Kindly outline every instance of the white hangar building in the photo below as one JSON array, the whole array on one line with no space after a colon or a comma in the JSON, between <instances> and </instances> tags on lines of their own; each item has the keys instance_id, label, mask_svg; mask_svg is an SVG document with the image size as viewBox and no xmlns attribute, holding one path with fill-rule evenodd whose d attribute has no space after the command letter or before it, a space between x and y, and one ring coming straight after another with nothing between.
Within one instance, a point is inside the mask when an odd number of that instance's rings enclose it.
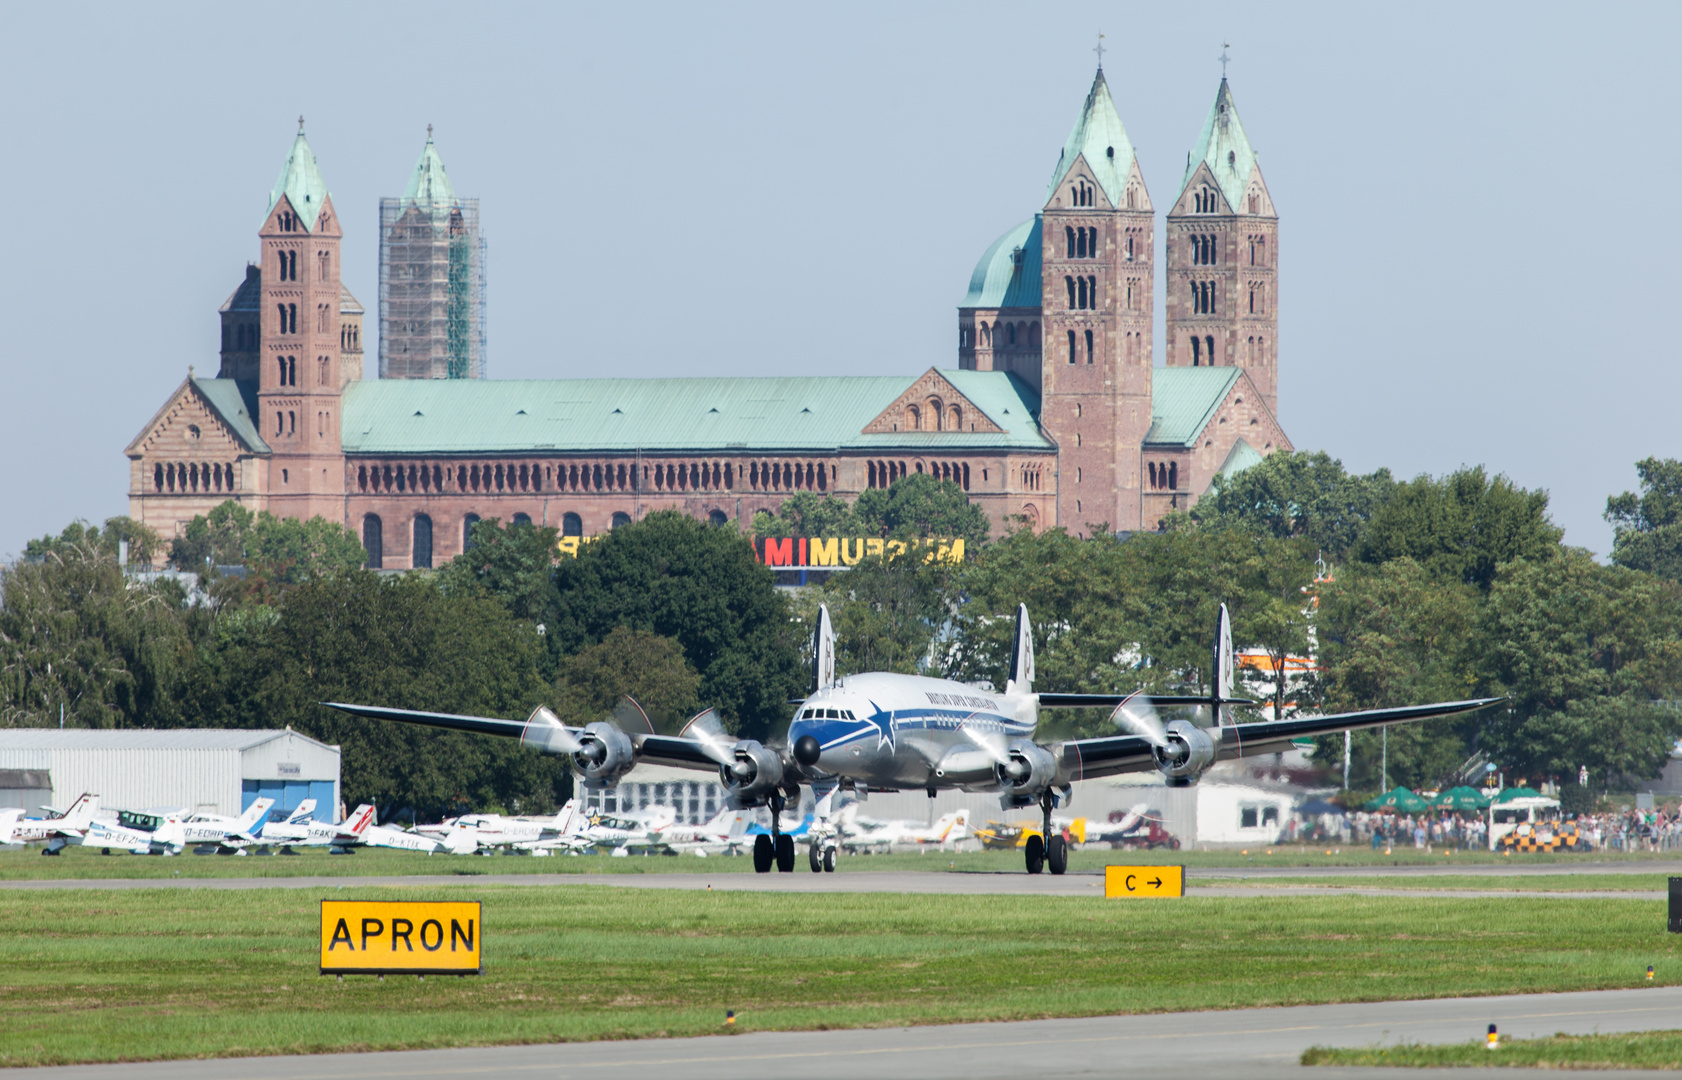
<instances>
[{"instance_id":1,"label":"white hangar building","mask_svg":"<svg viewBox=\"0 0 1682 1080\"><path fill-rule=\"evenodd\" d=\"M139 730L0 728L0 771L26 771L36 778L45 773L46 783L33 785L50 789L50 805L66 808L83 792L99 794L102 809L142 810L167 807L237 816L260 796L274 798L277 811L289 812L307 797L316 799L315 820L340 820L340 749L290 730L190 729ZM26 811L35 814L41 801L33 790Z\"/></svg>"}]
</instances>

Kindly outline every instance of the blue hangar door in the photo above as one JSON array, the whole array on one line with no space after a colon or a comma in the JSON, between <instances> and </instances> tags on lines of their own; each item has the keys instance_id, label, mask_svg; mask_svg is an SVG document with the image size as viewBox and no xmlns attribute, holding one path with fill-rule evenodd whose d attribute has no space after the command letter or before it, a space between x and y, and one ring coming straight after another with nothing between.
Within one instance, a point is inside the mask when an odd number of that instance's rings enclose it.
<instances>
[{"instance_id":1,"label":"blue hangar door","mask_svg":"<svg viewBox=\"0 0 1682 1080\"><path fill-rule=\"evenodd\" d=\"M275 804L268 815L270 820L284 820L306 799L313 798L317 801L312 817L321 821L333 821L337 810L334 800L334 785L333 781L265 780L243 780L241 810L247 809L259 798L272 798Z\"/></svg>"}]
</instances>

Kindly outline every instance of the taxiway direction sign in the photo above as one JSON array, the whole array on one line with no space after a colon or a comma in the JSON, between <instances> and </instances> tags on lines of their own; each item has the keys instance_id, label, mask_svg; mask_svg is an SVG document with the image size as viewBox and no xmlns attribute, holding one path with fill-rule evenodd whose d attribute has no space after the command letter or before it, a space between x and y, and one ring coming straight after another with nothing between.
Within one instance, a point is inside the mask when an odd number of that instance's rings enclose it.
<instances>
[{"instance_id":1,"label":"taxiway direction sign","mask_svg":"<svg viewBox=\"0 0 1682 1080\"><path fill-rule=\"evenodd\" d=\"M1105 894L1106 898L1125 897L1182 897L1184 893L1184 866L1152 866L1108 865L1105 870Z\"/></svg>"}]
</instances>

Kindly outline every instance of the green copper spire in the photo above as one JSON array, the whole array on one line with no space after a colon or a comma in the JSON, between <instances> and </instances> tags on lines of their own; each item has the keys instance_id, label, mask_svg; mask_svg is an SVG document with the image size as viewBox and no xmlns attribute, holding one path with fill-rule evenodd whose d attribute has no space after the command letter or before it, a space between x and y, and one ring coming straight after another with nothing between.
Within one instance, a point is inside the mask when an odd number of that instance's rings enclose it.
<instances>
[{"instance_id":1,"label":"green copper spire","mask_svg":"<svg viewBox=\"0 0 1682 1080\"><path fill-rule=\"evenodd\" d=\"M454 204L456 199L444 166L435 148L432 135L432 125L429 124L427 141L403 196L403 204L417 203L446 206Z\"/></svg>"},{"instance_id":2,"label":"green copper spire","mask_svg":"<svg viewBox=\"0 0 1682 1080\"><path fill-rule=\"evenodd\" d=\"M1134 151L1109 91L1100 66L1080 115L1063 149L1048 187L1048 198L1057 188L1079 156L1084 155L1090 168L1112 205L1119 206L1134 160Z\"/></svg>"},{"instance_id":3,"label":"green copper spire","mask_svg":"<svg viewBox=\"0 0 1682 1080\"><path fill-rule=\"evenodd\" d=\"M328 194L315 157L305 138L303 116L299 117L299 130L286 162L274 186L265 217L272 213L283 195L289 199L295 212L299 215L306 232L315 230L319 214Z\"/></svg>"},{"instance_id":4,"label":"green copper spire","mask_svg":"<svg viewBox=\"0 0 1682 1080\"><path fill-rule=\"evenodd\" d=\"M1227 80L1223 74L1215 101L1203 126L1194 150L1190 154L1180 190L1182 196L1201 162L1207 164L1229 205L1236 211L1256 162L1256 156L1244 131Z\"/></svg>"}]
</instances>

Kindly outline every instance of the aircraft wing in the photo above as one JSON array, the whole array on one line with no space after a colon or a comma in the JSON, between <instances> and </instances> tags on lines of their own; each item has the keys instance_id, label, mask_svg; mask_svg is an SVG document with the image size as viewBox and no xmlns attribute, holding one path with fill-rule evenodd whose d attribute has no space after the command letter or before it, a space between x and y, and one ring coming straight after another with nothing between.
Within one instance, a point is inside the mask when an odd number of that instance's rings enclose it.
<instances>
[{"instance_id":1,"label":"aircraft wing","mask_svg":"<svg viewBox=\"0 0 1682 1080\"><path fill-rule=\"evenodd\" d=\"M1228 759L1252 754L1273 753L1285 749L1292 740L1348 730L1356 730L1474 712L1502 702L1504 697L1344 713L1324 716L1221 726L1220 759ZM1150 742L1138 736L1122 735L1068 741L1052 745L1064 775L1079 779L1089 779L1154 768Z\"/></svg>"},{"instance_id":2,"label":"aircraft wing","mask_svg":"<svg viewBox=\"0 0 1682 1080\"><path fill-rule=\"evenodd\" d=\"M325 706L354 715L445 729L523 739L532 725L524 721L341 703L323 702ZM698 740L683 737L627 732L637 748L639 761L693 769L716 770L718 766ZM568 728L576 734L579 729Z\"/></svg>"},{"instance_id":3,"label":"aircraft wing","mask_svg":"<svg viewBox=\"0 0 1682 1080\"><path fill-rule=\"evenodd\" d=\"M1135 696L1127 694L1043 693L1036 694L1041 708L1061 708L1114 707ZM1209 696L1173 695L1139 695L1157 706L1208 706L1211 700ZM1256 705L1254 699L1222 698L1223 704Z\"/></svg>"}]
</instances>

